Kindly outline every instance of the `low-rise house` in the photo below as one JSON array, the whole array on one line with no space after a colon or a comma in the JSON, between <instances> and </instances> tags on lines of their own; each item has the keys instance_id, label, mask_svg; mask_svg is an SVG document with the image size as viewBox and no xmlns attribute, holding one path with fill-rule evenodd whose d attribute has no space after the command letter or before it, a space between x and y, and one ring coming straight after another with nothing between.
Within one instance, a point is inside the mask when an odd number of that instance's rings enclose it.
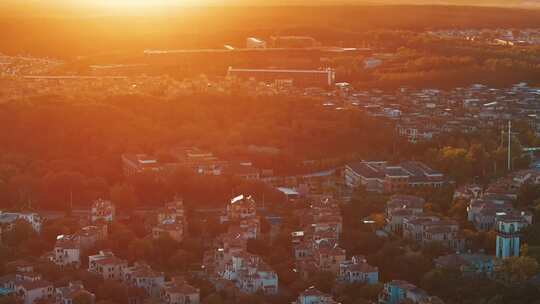
<instances>
[{"instance_id":1,"label":"low-rise house","mask_svg":"<svg viewBox=\"0 0 540 304\"><path fill-rule=\"evenodd\" d=\"M89 256L89 265L88 271L99 275L105 280L122 280L122 270L128 267L127 261L121 259L114 256L114 254L110 251L100 251L99 254Z\"/></svg>"},{"instance_id":2,"label":"low-rise house","mask_svg":"<svg viewBox=\"0 0 540 304\"><path fill-rule=\"evenodd\" d=\"M154 174L162 172L164 170L163 166L159 163L157 159L145 154L124 154L121 158L123 166L123 171L125 176L127 177L143 173L150 173Z\"/></svg>"},{"instance_id":3,"label":"low-rise house","mask_svg":"<svg viewBox=\"0 0 540 304\"><path fill-rule=\"evenodd\" d=\"M454 269L459 270L462 274L466 276L479 275L485 275L489 276L493 273L494 261L493 257L485 254L448 254L450 255L440 256L434 260L435 266L439 268Z\"/></svg>"},{"instance_id":4,"label":"low-rise house","mask_svg":"<svg viewBox=\"0 0 540 304\"><path fill-rule=\"evenodd\" d=\"M81 250L86 250L92 248L97 242L102 241L107 239L108 234L108 230L107 225L98 225L96 226L87 226L82 228L77 232L73 235L79 240Z\"/></svg>"},{"instance_id":5,"label":"low-rise house","mask_svg":"<svg viewBox=\"0 0 540 304\"><path fill-rule=\"evenodd\" d=\"M403 229L403 236L416 242L423 245L434 242L437 242L450 249L461 251L464 247L465 243L464 238L459 235L459 226L456 221L446 220L442 220L435 216L412 216L404 218Z\"/></svg>"},{"instance_id":6,"label":"low-rise house","mask_svg":"<svg viewBox=\"0 0 540 304\"><path fill-rule=\"evenodd\" d=\"M255 167L250 163L242 163L238 164L230 164L226 166L223 173L226 175L230 175L243 180L259 180L261 176L261 170Z\"/></svg>"},{"instance_id":7,"label":"low-rise house","mask_svg":"<svg viewBox=\"0 0 540 304\"><path fill-rule=\"evenodd\" d=\"M225 279L233 281L242 292L249 293L255 293L259 291L268 294L276 294L278 291L278 278L277 273L270 268L260 257L244 252L242 252L233 254L231 258L224 266L224 268L218 271L219 275Z\"/></svg>"},{"instance_id":8,"label":"low-rise house","mask_svg":"<svg viewBox=\"0 0 540 304\"><path fill-rule=\"evenodd\" d=\"M41 231L44 219L40 215L36 213L21 213L0 211L0 227L3 231L7 231L11 230L13 226L17 221L21 220L29 224L33 229L36 233L40 233Z\"/></svg>"},{"instance_id":9,"label":"low-rise house","mask_svg":"<svg viewBox=\"0 0 540 304\"><path fill-rule=\"evenodd\" d=\"M115 205L110 201L99 199L94 201L91 207L91 222L94 223L101 221L106 222L113 222L115 215Z\"/></svg>"},{"instance_id":10,"label":"low-rise house","mask_svg":"<svg viewBox=\"0 0 540 304\"><path fill-rule=\"evenodd\" d=\"M512 201L506 197L494 197L494 195L486 195L479 199L475 199L471 200L467 209L468 215L468 220L472 222L477 230L487 231L495 228L496 221L498 215L505 214L509 215L520 216L529 223L532 223L532 214L527 211L519 211L514 209Z\"/></svg>"},{"instance_id":11,"label":"low-rise house","mask_svg":"<svg viewBox=\"0 0 540 304\"><path fill-rule=\"evenodd\" d=\"M160 287L164 284L165 280L164 274L154 271L149 265L136 263L134 266L128 267L121 269L121 273L123 282L129 286L137 287L141 289L145 292L147 296L154 298L160 297Z\"/></svg>"},{"instance_id":12,"label":"low-rise house","mask_svg":"<svg viewBox=\"0 0 540 304\"><path fill-rule=\"evenodd\" d=\"M338 302L333 299L331 295L322 292L312 286L313 287L310 287L304 291L299 295L295 304L338 304Z\"/></svg>"},{"instance_id":13,"label":"low-rise house","mask_svg":"<svg viewBox=\"0 0 540 304\"><path fill-rule=\"evenodd\" d=\"M80 267L81 263L80 257L81 253L81 246L80 241L77 237L60 235L57 238L51 257L51 261L56 264L63 267L67 266L76 267L76 268Z\"/></svg>"},{"instance_id":14,"label":"low-rise house","mask_svg":"<svg viewBox=\"0 0 540 304\"><path fill-rule=\"evenodd\" d=\"M483 189L479 186L475 184L467 184L469 185L464 185L456 189L454 193L454 199L459 199L468 200L475 199L479 198L482 193Z\"/></svg>"},{"instance_id":15,"label":"low-rise house","mask_svg":"<svg viewBox=\"0 0 540 304\"><path fill-rule=\"evenodd\" d=\"M184 279L178 278L174 278L170 281L164 283L161 289L160 294L160 299L162 303L167 304L200 304L200 290L186 283Z\"/></svg>"},{"instance_id":16,"label":"low-rise house","mask_svg":"<svg viewBox=\"0 0 540 304\"><path fill-rule=\"evenodd\" d=\"M165 221L152 228L152 238L157 239L164 237L169 237L174 240L180 242L184 239L184 225L181 223L175 222L171 220L165 220Z\"/></svg>"},{"instance_id":17,"label":"low-rise house","mask_svg":"<svg viewBox=\"0 0 540 304\"><path fill-rule=\"evenodd\" d=\"M55 294L56 304L73 304L76 299L83 297L89 300L89 304L95 303L95 295L92 293L86 290L81 282L70 282L66 287L60 287L55 289Z\"/></svg>"},{"instance_id":18,"label":"low-rise house","mask_svg":"<svg viewBox=\"0 0 540 304\"><path fill-rule=\"evenodd\" d=\"M255 200L250 196L244 195L240 195L233 198L227 206L227 220L232 221L248 218L256 217L256 205Z\"/></svg>"},{"instance_id":19,"label":"low-rise house","mask_svg":"<svg viewBox=\"0 0 540 304\"><path fill-rule=\"evenodd\" d=\"M316 263L316 265L319 271L323 271L330 272L336 275L340 273L340 265L346 258L346 254L345 250L336 245L337 246L331 247L323 246L316 249L314 251L313 257Z\"/></svg>"},{"instance_id":20,"label":"low-rise house","mask_svg":"<svg viewBox=\"0 0 540 304\"><path fill-rule=\"evenodd\" d=\"M152 228L152 237L156 239L167 236L179 242L183 240L185 236L187 226L183 202L183 200L179 198L175 198L173 202L166 203L164 207L158 210L157 219L157 225Z\"/></svg>"},{"instance_id":21,"label":"low-rise house","mask_svg":"<svg viewBox=\"0 0 540 304\"><path fill-rule=\"evenodd\" d=\"M444 303L439 298L430 296L423 290L408 282L399 280L394 280L384 284L384 288L379 295L378 302L380 304L398 304L406 302L417 304L429 304L427 303L435 304Z\"/></svg>"},{"instance_id":22,"label":"low-rise house","mask_svg":"<svg viewBox=\"0 0 540 304\"><path fill-rule=\"evenodd\" d=\"M409 195L393 195L387 203L386 206L386 230L393 233L401 234L403 229L403 222L404 218L422 214L423 212L423 206L426 201L422 198L418 197Z\"/></svg>"},{"instance_id":23,"label":"low-rise house","mask_svg":"<svg viewBox=\"0 0 540 304\"><path fill-rule=\"evenodd\" d=\"M16 300L24 304L35 304L38 300L49 301L53 301L54 291L53 284L41 278L41 275L34 273L19 273L17 274L7 275L0 278L0 287L4 289L4 293L13 295Z\"/></svg>"},{"instance_id":24,"label":"low-rise house","mask_svg":"<svg viewBox=\"0 0 540 304\"><path fill-rule=\"evenodd\" d=\"M339 279L343 282L350 284L359 283L370 284L374 284L378 283L379 272L377 267L371 266L363 256L354 256L349 260L341 261L340 266Z\"/></svg>"}]
</instances>

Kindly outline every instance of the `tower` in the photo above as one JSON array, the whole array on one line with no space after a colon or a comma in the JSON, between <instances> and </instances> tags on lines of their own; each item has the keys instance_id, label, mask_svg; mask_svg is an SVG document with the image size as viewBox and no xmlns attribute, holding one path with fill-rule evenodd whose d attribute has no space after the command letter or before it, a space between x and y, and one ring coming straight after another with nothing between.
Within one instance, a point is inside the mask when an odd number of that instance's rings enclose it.
<instances>
[{"instance_id":1,"label":"tower","mask_svg":"<svg viewBox=\"0 0 540 304\"><path fill-rule=\"evenodd\" d=\"M523 217L502 213L497 215L496 224L497 237L496 240L496 254L497 258L506 258L520 255L520 233L523 228L527 225L527 221Z\"/></svg>"}]
</instances>

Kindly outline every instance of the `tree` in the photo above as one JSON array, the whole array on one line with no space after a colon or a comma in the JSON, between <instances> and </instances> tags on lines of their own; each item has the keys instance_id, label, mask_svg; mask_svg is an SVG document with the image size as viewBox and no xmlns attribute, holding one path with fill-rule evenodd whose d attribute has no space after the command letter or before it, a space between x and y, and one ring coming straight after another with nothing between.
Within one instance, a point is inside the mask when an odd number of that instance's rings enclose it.
<instances>
[{"instance_id":1,"label":"tree","mask_svg":"<svg viewBox=\"0 0 540 304\"><path fill-rule=\"evenodd\" d=\"M131 213L132 209L137 206L139 200L137 196L133 186L126 183L117 184L110 188L110 197L112 202L116 204L119 209Z\"/></svg>"},{"instance_id":2,"label":"tree","mask_svg":"<svg viewBox=\"0 0 540 304\"><path fill-rule=\"evenodd\" d=\"M94 302L94 297L89 293L79 293L78 295L73 298L72 304L93 304Z\"/></svg>"},{"instance_id":3,"label":"tree","mask_svg":"<svg viewBox=\"0 0 540 304\"><path fill-rule=\"evenodd\" d=\"M31 225L27 222L23 220L18 220L13 224L12 229L3 232L3 237L2 239L5 244L12 247L18 247L24 242L32 238L37 237Z\"/></svg>"},{"instance_id":4,"label":"tree","mask_svg":"<svg viewBox=\"0 0 540 304\"><path fill-rule=\"evenodd\" d=\"M533 258L525 256L520 256L518 257L512 257L504 259L500 268L497 272L498 276L507 284L518 284L522 283L526 281L536 274L538 267L538 262Z\"/></svg>"},{"instance_id":5,"label":"tree","mask_svg":"<svg viewBox=\"0 0 540 304\"><path fill-rule=\"evenodd\" d=\"M128 292L126 286L119 282L111 280L105 280L98 288L96 294L97 299L102 300L108 300L112 301L116 303L127 303L128 297Z\"/></svg>"}]
</instances>

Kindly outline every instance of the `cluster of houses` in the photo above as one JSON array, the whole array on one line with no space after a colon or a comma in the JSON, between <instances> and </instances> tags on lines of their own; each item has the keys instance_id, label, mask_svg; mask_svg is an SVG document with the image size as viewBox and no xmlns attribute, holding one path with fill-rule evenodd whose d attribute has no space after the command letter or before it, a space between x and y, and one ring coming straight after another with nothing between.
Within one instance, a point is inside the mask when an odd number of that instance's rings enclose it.
<instances>
[{"instance_id":1,"label":"cluster of houses","mask_svg":"<svg viewBox=\"0 0 540 304\"><path fill-rule=\"evenodd\" d=\"M296 263L296 268L303 278L307 279L314 274L318 272L329 272L334 274L341 283L360 283L373 284L378 283L378 271L377 267L369 265L364 257L360 256L354 256L347 260L345 250L339 246L339 238L343 228L342 219L338 202L329 197L324 197L314 201L307 210L300 210L298 216L301 220L302 230L296 231L292 233L293 250Z\"/></svg>"},{"instance_id":2,"label":"cluster of houses","mask_svg":"<svg viewBox=\"0 0 540 304\"><path fill-rule=\"evenodd\" d=\"M455 197L461 199L468 200L467 215L467 219L475 226L477 230L483 231L494 230L497 232L496 255L499 258L505 258L515 256L519 256L520 248L520 231L532 223L533 217L531 212L526 210L518 210L513 207L520 187L528 183L533 184L540 184L540 175L538 171L532 170L525 170L516 172L508 176L497 180L484 189L476 185L467 185L457 190Z\"/></svg>"},{"instance_id":3,"label":"cluster of houses","mask_svg":"<svg viewBox=\"0 0 540 304\"><path fill-rule=\"evenodd\" d=\"M41 231L44 219L38 213L32 212L8 212L0 210L0 237L2 231L8 231L12 229L14 224L18 221L23 221L29 224L35 232L39 234Z\"/></svg>"},{"instance_id":4,"label":"cluster of houses","mask_svg":"<svg viewBox=\"0 0 540 304\"><path fill-rule=\"evenodd\" d=\"M151 267L143 263L139 263L129 266L127 261L116 257L111 251L103 250L97 254L88 256L88 267L87 271L105 280L112 280L120 282L128 288L129 299L130 303L141 303L146 299L153 299L162 304L198 304L200 300L200 293L198 289L190 285L181 277L174 277L167 281L163 273L154 271ZM52 283L42 279L41 274L34 272L34 264L22 261L12 262L13 273L0 278L0 290L3 296L12 296L14 301L18 301L25 304L46 303L55 304L72 304L82 293L90 303L94 303L95 296L84 288L81 282L70 282L67 286L55 288Z\"/></svg>"},{"instance_id":5,"label":"cluster of houses","mask_svg":"<svg viewBox=\"0 0 540 304\"><path fill-rule=\"evenodd\" d=\"M278 291L278 275L261 257L247 252L247 240L254 239L260 234L260 221L257 214L257 208L255 200L251 196L245 195L240 195L231 199L226 209L226 215L222 217L222 221L228 222L229 228L227 232L219 236L215 241L213 248L205 253L203 263L203 267L205 272L216 287L225 289L228 285L241 292L254 294L258 292L266 294L276 294Z\"/></svg>"},{"instance_id":6,"label":"cluster of houses","mask_svg":"<svg viewBox=\"0 0 540 304\"><path fill-rule=\"evenodd\" d=\"M431 243L436 242L454 251L460 251L464 249L465 245L464 239L460 234L458 222L451 220L442 219L437 216L426 214L424 212L424 206L425 200L419 197L410 195L393 195L386 204L386 224L385 229L389 232L414 241L421 245L425 245Z\"/></svg>"},{"instance_id":7,"label":"cluster of houses","mask_svg":"<svg viewBox=\"0 0 540 304\"><path fill-rule=\"evenodd\" d=\"M529 86L525 83L521 83L505 88L494 88L479 84L447 90L429 89L416 90L409 88L402 88L393 92L374 90L363 92L352 92L341 99L347 99L344 103L353 105L361 109L370 115L383 120L395 127L395 134L411 143L415 143L429 141L439 135L450 132L462 132L467 133L484 130L498 129L505 125L508 120L527 122L538 135L539 128L537 112L539 107L535 102L539 94L538 87Z\"/></svg>"},{"instance_id":8,"label":"cluster of houses","mask_svg":"<svg viewBox=\"0 0 540 304\"><path fill-rule=\"evenodd\" d=\"M37 302L55 304L69 304L74 303L74 300L83 297L89 301L88 303L94 303L95 295L86 290L81 282L70 282L65 286L55 288L52 282L44 280L40 274L35 272L34 264L21 260L6 264L8 268L13 269L13 273L0 277L0 294L3 296L10 296L14 303L33 304Z\"/></svg>"},{"instance_id":9,"label":"cluster of houses","mask_svg":"<svg viewBox=\"0 0 540 304\"><path fill-rule=\"evenodd\" d=\"M95 226L87 226L82 228L72 235L58 235L53 251L47 255L47 259L59 266L80 268L81 264L82 251L89 250L95 246L97 242L106 240L108 235L108 225L100 224Z\"/></svg>"},{"instance_id":10,"label":"cluster of houses","mask_svg":"<svg viewBox=\"0 0 540 304\"><path fill-rule=\"evenodd\" d=\"M116 280L121 282L129 288L136 290L142 291L142 296L134 292L131 301L136 302L141 298L147 298L158 299L159 303L168 304L173 304L177 303L182 304L197 304L200 300L200 293L198 289L190 285L181 277L173 277L170 281L166 281L164 273L154 271L149 265L142 263L136 263L130 267L127 261L117 257L111 251L103 250L97 254L89 256L88 271L97 275L106 280Z\"/></svg>"}]
</instances>

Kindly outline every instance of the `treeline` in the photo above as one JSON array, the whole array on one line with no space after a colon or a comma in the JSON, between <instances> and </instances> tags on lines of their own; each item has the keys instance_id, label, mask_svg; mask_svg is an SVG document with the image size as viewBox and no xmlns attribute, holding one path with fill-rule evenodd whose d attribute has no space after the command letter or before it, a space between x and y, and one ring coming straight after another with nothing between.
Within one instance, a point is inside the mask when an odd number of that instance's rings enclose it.
<instances>
[{"instance_id":1,"label":"treeline","mask_svg":"<svg viewBox=\"0 0 540 304\"><path fill-rule=\"evenodd\" d=\"M84 55L117 51L140 51L144 49L201 48L222 47L226 42L240 47L245 45L245 38L251 36L266 37L277 34L310 35L326 44L354 46L361 42L362 32L382 29L423 31L427 29L450 28L535 28L540 26L540 12L533 10L446 6L341 6L307 7L245 7L168 9L166 14L162 12L131 16L110 16L110 12L91 13L83 11L56 12L49 7L37 13L38 17L30 13L27 6L19 11L6 10L5 14L0 15L0 34L5 42L0 46L0 52L69 58Z\"/></svg>"},{"instance_id":2,"label":"treeline","mask_svg":"<svg viewBox=\"0 0 540 304\"><path fill-rule=\"evenodd\" d=\"M337 74L346 80L354 83L359 87L369 88L376 87L384 89L406 86L425 88L447 88L462 87L477 83L498 87L508 86L521 82L526 82L532 85L540 85L540 47L517 47L491 46L487 44L455 39L443 39L407 31L380 31L370 33L376 46L394 53L391 57L384 59L382 65L372 70L358 69L351 73Z\"/></svg>"}]
</instances>

